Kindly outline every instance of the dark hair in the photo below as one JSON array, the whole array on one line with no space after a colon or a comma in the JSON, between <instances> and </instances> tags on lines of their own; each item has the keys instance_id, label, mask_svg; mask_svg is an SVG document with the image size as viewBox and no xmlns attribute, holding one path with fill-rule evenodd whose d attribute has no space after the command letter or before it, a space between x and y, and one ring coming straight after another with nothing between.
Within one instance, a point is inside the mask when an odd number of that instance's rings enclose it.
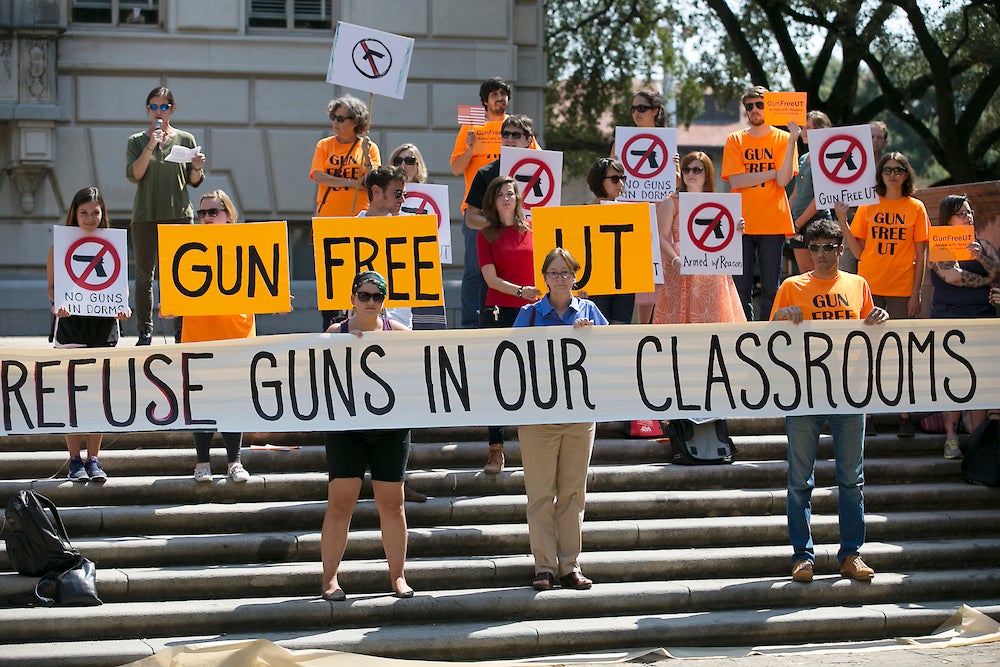
<instances>
[{"instance_id":1,"label":"dark hair","mask_svg":"<svg viewBox=\"0 0 1000 667\"><path fill-rule=\"evenodd\" d=\"M591 166L587 175L587 183L592 193L599 198L607 198L608 194L604 182L608 169L613 169L624 175L625 171L621 162L615 158L603 157L596 160Z\"/></svg>"},{"instance_id":2,"label":"dark hair","mask_svg":"<svg viewBox=\"0 0 1000 667\"><path fill-rule=\"evenodd\" d=\"M169 88L160 86L151 90L147 96L146 101L147 108L154 97L162 97L166 99L170 105L174 105L175 103L173 95Z\"/></svg>"},{"instance_id":3,"label":"dark hair","mask_svg":"<svg viewBox=\"0 0 1000 667\"><path fill-rule=\"evenodd\" d=\"M533 126L533 122L531 118L522 114L514 114L508 116L503 122L501 126L501 132L509 126L513 126L519 129L523 132L530 138L534 136Z\"/></svg>"},{"instance_id":4,"label":"dark hair","mask_svg":"<svg viewBox=\"0 0 1000 667\"><path fill-rule=\"evenodd\" d=\"M502 77L496 76L485 81L481 84L479 93L481 102L484 106L487 104L490 94L495 91L502 91L506 93L509 99L511 92L511 86Z\"/></svg>"},{"instance_id":5,"label":"dark hair","mask_svg":"<svg viewBox=\"0 0 1000 667\"><path fill-rule=\"evenodd\" d=\"M755 85L745 90L741 98L741 102L745 103L747 99L763 98L765 93L770 91L766 86L760 85Z\"/></svg>"},{"instance_id":6,"label":"dark hair","mask_svg":"<svg viewBox=\"0 0 1000 667\"><path fill-rule=\"evenodd\" d=\"M355 126L354 130L356 135L362 135L368 130L369 122L369 114L367 106L359 99L350 95L346 95L339 98L332 100L328 103L328 114L332 121L337 107L343 107L353 114L355 121Z\"/></svg>"},{"instance_id":7,"label":"dark hair","mask_svg":"<svg viewBox=\"0 0 1000 667\"><path fill-rule=\"evenodd\" d=\"M696 151L686 154L681 160L680 167L682 175L677 187L679 192L687 192L683 177L683 169L688 166L691 162L700 161L705 170L705 179L704 192L715 192L715 185L714 166L712 161L708 155L701 151Z\"/></svg>"},{"instance_id":8,"label":"dark hair","mask_svg":"<svg viewBox=\"0 0 1000 667\"><path fill-rule=\"evenodd\" d=\"M365 184L370 199L373 195L373 188L377 186L383 190L394 181L406 182L406 174L401 168L389 166L381 165L368 173L365 179Z\"/></svg>"},{"instance_id":9,"label":"dark hair","mask_svg":"<svg viewBox=\"0 0 1000 667\"><path fill-rule=\"evenodd\" d=\"M556 247L547 253L543 261L542 268L542 273L545 273L553 261L557 259L562 259L572 271L576 272L582 267L569 251L561 247Z\"/></svg>"},{"instance_id":10,"label":"dark hair","mask_svg":"<svg viewBox=\"0 0 1000 667\"><path fill-rule=\"evenodd\" d=\"M914 185L915 173L907 158L901 152L890 152L883 155L877 164L876 171L876 191L881 196L886 196L886 187L882 172L882 169L889 159L896 161L907 171L907 177L902 186L902 192L903 196L910 196L914 190Z\"/></svg>"},{"instance_id":11,"label":"dark hair","mask_svg":"<svg viewBox=\"0 0 1000 667\"><path fill-rule=\"evenodd\" d=\"M843 244L843 234L838 222L828 219L815 219L806 226L805 241L808 243L818 239L834 239L839 245Z\"/></svg>"},{"instance_id":12,"label":"dark hair","mask_svg":"<svg viewBox=\"0 0 1000 667\"><path fill-rule=\"evenodd\" d=\"M98 227L110 228L110 221L107 213L107 209L102 195L96 187L90 186L82 189L77 192L72 199L68 211L65 223L66 226L79 226L77 219L77 213L80 206L86 203L95 202L98 204L102 215L102 220Z\"/></svg>"},{"instance_id":13,"label":"dark hair","mask_svg":"<svg viewBox=\"0 0 1000 667\"><path fill-rule=\"evenodd\" d=\"M964 194L959 194L955 195L946 195L940 202L938 218L936 224L938 226L946 226L948 222L962 207L968 200L968 196Z\"/></svg>"},{"instance_id":14,"label":"dark hair","mask_svg":"<svg viewBox=\"0 0 1000 667\"><path fill-rule=\"evenodd\" d=\"M490 244L498 239L502 225L496 205L496 197L501 188L508 184L513 186L515 194L515 225L519 232L524 232L530 230L523 211L523 200L516 180L510 176L499 176L491 181L487 187L483 199L482 212L488 223L487 227L483 228L482 232Z\"/></svg>"},{"instance_id":15,"label":"dark hair","mask_svg":"<svg viewBox=\"0 0 1000 667\"><path fill-rule=\"evenodd\" d=\"M638 96L644 98L649 106L657 108L657 113L654 119L654 126L659 127L666 127L666 114L662 95L658 91L650 89L643 89L633 93L632 98Z\"/></svg>"},{"instance_id":16,"label":"dark hair","mask_svg":"<svg viewBox=\"0 0 1000 667\"><path fill-rule=\"evenodd\" d=\"M426 181L428 174L426 163L419 149L413 143L404 143L394 149L390 155L388 162L389 165L393 165L393 161L404 151L409 150L416 160L416 171L413 182L422 183Z\"/></svg>"},{"instance_id":17,"label":"dark hair","mask_svg":"<svg viewBox=\"0 0 1000 667\"><path fill-rule=\"evenodd\" d=\"M365 271L357 275L353 281L351 289L352 294L357 293L357 291L363 284L368 283L375 285L384 296L387 292L387 290L385 278L375 271Z\"/></svg>"}]
</instances>

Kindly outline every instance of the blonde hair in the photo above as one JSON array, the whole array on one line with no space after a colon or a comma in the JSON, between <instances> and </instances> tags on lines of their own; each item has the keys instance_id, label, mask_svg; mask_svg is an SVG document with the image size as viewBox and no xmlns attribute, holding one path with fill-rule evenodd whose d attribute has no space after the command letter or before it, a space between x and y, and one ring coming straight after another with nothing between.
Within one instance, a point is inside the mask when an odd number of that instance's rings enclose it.
<instances>
[{"instance_id":1,"label":"blonde hair","mask_svg":"<svg viewBox=\"0 0 1000 667\"><path fill-rule=\"evenodd\" d=\"M213 198L220 202L225 212L230 223L235 223L239 222L238 214L234 205L230 197L222 189L218 189L201 194L199 202L199 207L202 200Z\"/></svg>"}]
</instances>

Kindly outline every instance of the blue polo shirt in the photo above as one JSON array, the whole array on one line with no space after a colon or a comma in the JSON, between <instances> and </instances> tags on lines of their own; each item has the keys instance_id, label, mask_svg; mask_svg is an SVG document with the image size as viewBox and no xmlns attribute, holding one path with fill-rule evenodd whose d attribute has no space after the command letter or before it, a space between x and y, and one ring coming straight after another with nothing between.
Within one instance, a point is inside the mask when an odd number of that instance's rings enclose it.
<instances>
[{"instance_id":1,"label":"blue polo shirt","mask_svg":"<svg viewBox=\"0 0 1000 667\"><path fill-rule=\"evenodd\" d=\"M573 296L569 306L561 318L550 303L547 295L537 302L521 307L512 327L547 326L573 325L577 319L589 319L596 325L608 325L608 321L596 305L591 301ZM535 310L534 322L531 321L532 311Z\"/></svg>"}]
</instances>

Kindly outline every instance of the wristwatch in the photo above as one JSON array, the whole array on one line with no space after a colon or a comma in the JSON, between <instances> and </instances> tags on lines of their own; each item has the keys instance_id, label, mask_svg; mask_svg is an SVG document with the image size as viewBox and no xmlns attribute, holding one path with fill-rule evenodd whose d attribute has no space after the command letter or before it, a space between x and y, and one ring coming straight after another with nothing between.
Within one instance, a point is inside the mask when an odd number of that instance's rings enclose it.
<instances>
[{"instance_id":1,"label":"wristwatch","mask_svg":"<svg viewBox=\"0 0 1000 667\"><path fill-rule=\"evenodd\" d=\"M523 286L519 286L517 290L516 295L518 298L522 298L523 292Z\"/></svg>"}]
</instances>

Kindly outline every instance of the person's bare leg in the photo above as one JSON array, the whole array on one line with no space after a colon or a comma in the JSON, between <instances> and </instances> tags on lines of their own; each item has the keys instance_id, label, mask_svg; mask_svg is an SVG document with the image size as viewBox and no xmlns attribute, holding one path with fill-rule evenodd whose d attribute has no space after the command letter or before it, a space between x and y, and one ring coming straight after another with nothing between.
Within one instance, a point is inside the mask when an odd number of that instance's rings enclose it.
<instances>
[{"instance_id":1,"label":"person's bare leg","mask_svg":"<svg viewBox=\"0 0 1000 667\"><path fill-rule=\"evenodd\" d=\"M373 481L372 485L379 517L383 545L387 560L393 590L398 594L411 590L406 581L404 571L407 546L407 529L404 505L403 482L393 482Z\"/></svg>"},{"instance_id":2,"label":"person's bare leg","mask_svg":"<svg viewBox=\"0 0 1000 667\"><path fill-rule=\"evenodd\" d=\"M360 491L362 483L361 478L344 478L331 480L328 486L328 501L321 532L321 557L323 569L322 590L323 594L330 594L340 588L337 578L339 569L346 547L351 519Z\"/></svg>"}]
</instances>

